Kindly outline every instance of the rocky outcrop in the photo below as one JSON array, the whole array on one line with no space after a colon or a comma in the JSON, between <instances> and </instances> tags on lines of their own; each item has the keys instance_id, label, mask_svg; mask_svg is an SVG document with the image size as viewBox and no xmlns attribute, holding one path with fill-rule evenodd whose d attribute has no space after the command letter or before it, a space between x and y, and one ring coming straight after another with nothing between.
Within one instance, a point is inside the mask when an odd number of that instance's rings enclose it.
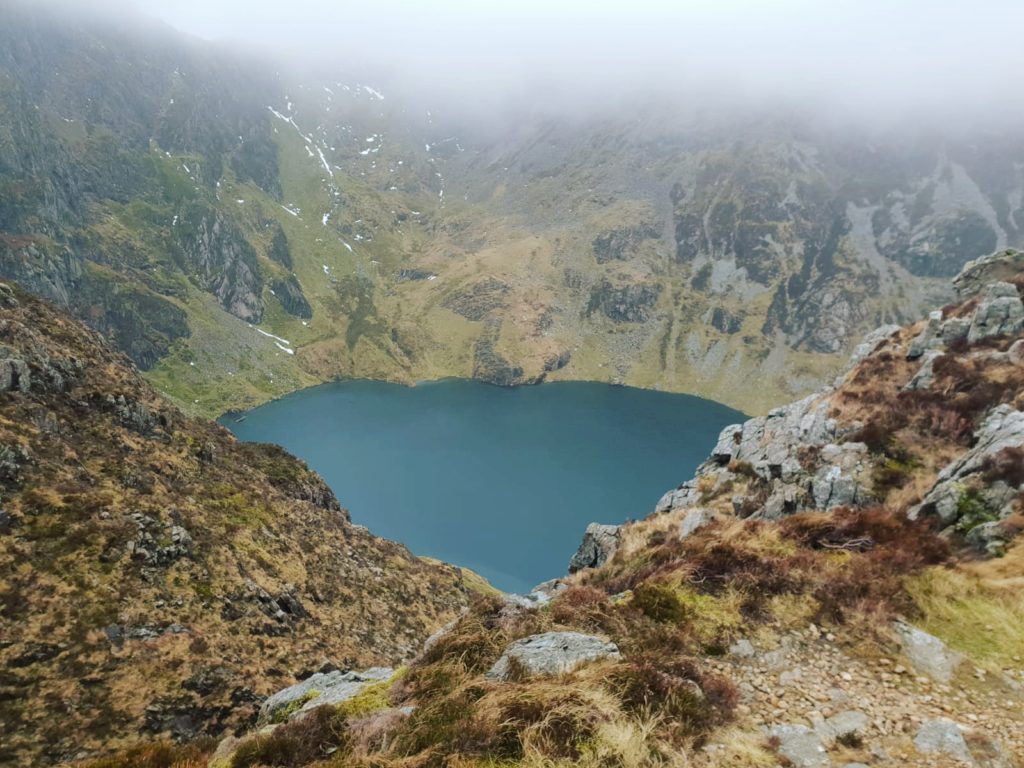
<instances>
[{"instance_id":1,"label":"rocky outcrop","mask_svg":"<svg viewBox=\"0 0 1024 768\"><path fill-rule=\"evenodd\" d=\"M722 431L709 459L698 468L696 478L665 494L656 506L656 511L661 512L698 505L703 492L697 486L703 481L711 491L738 478L738 473L751 472L762 489L764 497L753 509L749 509L751 499L737 497L733 504L747 513L768 519L778 519L787 514L808 509L832 509L839 506L860 505L871 501L869 480L870 462L866 445L854 442L840 442L846 434L828 414L829 402L824 395L814 395L790 405L772 410L768 415L727 427Z\"/></svg>"},{"instance_id":2,"label":"rocky outcrop","mask_svg":"<svg viewBox=\"0 0 1024 768\"><path fill-rule=\"evenodd\" d=\"M894 626L894 631L899 642L901 650L917 671L928 676L941 683L950 683L957 667L963 660L962 655L950 650L939 638L903 622L897 622Z\"/></svg>"},{"instance_id":3,"label":"rocky outcrop","mask_svg":"<svg viewBox=\"0 0 1024 768\"><path fill-rule=\"evenodd\" d=\"M1009 249L981 257L966 263L960 272L953 280L953 286L961 300L978 295L992 283L1014 277L1024 272L1024 251Z\"/></svg>"},{"instance_id":4,"label":"rocky outcrop","mask_svg":"<svg viewBox=\"0 0 1024 768\"><path fill-rule=\"evenodd\" d=\"M663 288L657 284L634 284L616 287L607 281L603 281L592 289L587 310L588 315L598 311L614 322L623 323L635 323L646 322L651 316L651 312Z\"/></svg>"},{"instance_id":5,"label":"rocky outcrop","mask_svg":"<svg viewBox=\"0 0 1024 768\"><path fill-rule=\"evenodd\" d=\"M271 288L284 310L294 316L306 319L312 318L312 309L306 298L298 280L293 274L286 278L275 280L272 284Z\"/></svg>"},{"instance_id":6,"label":"rocky outcrop","mask_svg":"<svg viewBox=\"0 0 1024 768\"><path fill-rule=\"evenodd\" d=\"M453 291L441 302L443 306L469 320L476 321L484 320L488 315L506 305L506 296L510 289L509 285L495 278L487 278L464 288Z\"/></svg>"},{"instance_id":7,"label":"rocky outcrop","mask_svg":"<svg viewBox=\"0 0 1024 768\"><path fill-rule=\"evenodd\" d=\"M972 755L964 737L964 729L955 722L947 718L926 720L921 726L914 737L914 745L919 752L931 755L939 755L949 757L963 764L975 765L975 761Z\"/></svg>"},{"instance_id":8,"label":"rocky outcrop","mask_svg":"<svg viewBox=\"0 0 1024 768\"><path fill-rule=\"evenodd\" d=\"M496 346L500 337L501 325L500 320L489 320L483 332L475 344L473 350L473 378L500 386L509 387L529 382L523 382L524 372L522 367L509 362L506 358L496 351Z\"/></svg>"},{"instance_id":9,"label":"rocky outcrop","mask_svg":"<svg viewBox=\"0 0 1024 768\"><path fill-rule=\"evenodd\" d=\"M619 540L620 526L591 523L587 528L577 552L571 558L569 564L569 572L573 573L582 569L599 567L607 561L614 553L618 546Z\"/></svg>"},{"instance_id":10,"label":"rocky outcrop","mask_svg":"<svg viewBox=\"0 0 1024 768\"><path fill-rule=\"evenodd\" d=\"M273 233L269 250L267 255L273 260L290 271L293 267L293 261L288 239L283 228L278 222L273 225Z\"/></svg>"},{"instance_id":11,"label":"rocky outcrop","mask_svg":"<svg viewBox=\"0 0 1024 768\"><path fill-rule=\"evenodd\" d=\"M595 259L600 264L606 263L613 260L625 261L634 255L637 247L646 239L658 238L661 234L658 228L650 224L641 224L635 226L618 228L601 233L593 240L592 247Z\"/></svg>"},{"instance_id":12,"label":"rocky outcrop","mask_svg":"<svg viewBox=\"0 0 1024 768\"><path fill-rule=\"evenodd\" d=\"M31 375L28 365L23 360L12 357L2 357L4 351L0 349L0 392L8 392L13 391L28 392L31 386Z\"/></svg>"},{"instance_id":13,"label":"rocky outcrop","mask_svg":"<svg viewBox=\"0 0 1024 768\"><path fill-rule=\"evenodd\" d=\"M583 664L601 659L617 659L621 657L615 644L594 636L573 632L549 632L524 638L511 644L486 674L486 679L502 681L562 674L573 671Z\"/></svg>"},{"instance_id":14,"label":"rocky outcrop","mask_svg":"<svg viewBox=\"0 0 1024 768\"><path fill-rule=\"evenodd\" d=\"M239 318L254 323L260 323L263 314L262 291L262 275L258 265L256 253L239 228L214 209L199 205L193 205L183 211L175 228L177 243L187 272L194 276L201 286L215 295L224 309Z\"/></svg>"},{"instance_id":15,"label":"rocky outcrop","mask_svg":"<svg viewBox=\"0 0 1024 768\"><path fill-rule=\"evenodd\" d=\"M972 344L992 336L1018 335L1024 328L1024 303L1021 299L1016 286L1005 282L997 282L988 286L983 300L975 311L967 336L967 341Z\"/></svg>"},{"instance_id":16,"label":"rocky outcrop","mask_svg":"<svg viewBox=\"0 0 1024 768\"><path fill-rule=\"evenodd\" d=\"M366 688L371 685L389 680L394 674L394 669L386 667L375 667L362 671L342 671L318 672L301 682L280 691L267 698L260 708L258 722L262 724L280 722L299 717L320 706L331 705L335 706L356 696Z\"/></svg>"},{"instance_id":17,"label":"rocky outcrop","mask_svg":"<svg viewBox=\"0 0 1024 768\"><path fill-rule=\"evenodd\" d=\"M735 514L773 520L795 512L867 505L874 502L874 474L878 458L866 444L855 439L862 426L859 422L841 423L834 417L836 388L842 389L853 371L871 356L885 356L900 343L900 327L888 324L869 334L854 351L849 365L830 388L746 422L728 426L721 433L709 459L698 467L695 477L663 495L654 509L658 513L702 507L704 497L744 481L747 493L732 496ZM993 409L974 429L974 444L943 470L921 504L910 510L910 517L937 514L945 527L956 527L979 551L990 554L1002 552L1015 531L1003 522L1012 514L1024 488L1024 473L1011 470L1024 459L1024 414L1006 403ZM910 394L932 390L937 377L961 359L1013 366L1024 362L1024 338L1005 346L1024 331L1024 310L1016 284L1001 280L982 288L971 283L980 274L995 274L1015 279L1011 266L1021 259L1017 251L992 256L972 267L974 278L959 280L960 289L973 291L983 297L958 307L930 313L924 328L906 344L905 359L922 362L901 390ZM979 341L992 338L1001 346L973 348Z\"/></svg>"},{"instance_id":18,"label":"rocky outcrop","mask_svg":"<svg viewBox=\"0 0 1024 768\"><path fill-rule=\"evenodd\" d=\"M786 724L774 726L768 729L768 736L777 741L779 754L794 768L827 768L831 767L831 761L818 735L810 727L800 724Z\"/></svg>"}]
</instances>

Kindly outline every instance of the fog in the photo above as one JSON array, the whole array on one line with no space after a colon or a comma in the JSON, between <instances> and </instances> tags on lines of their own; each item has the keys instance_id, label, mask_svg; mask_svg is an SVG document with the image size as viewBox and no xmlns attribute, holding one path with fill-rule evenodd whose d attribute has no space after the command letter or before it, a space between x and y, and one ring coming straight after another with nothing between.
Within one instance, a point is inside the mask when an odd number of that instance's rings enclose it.
<instances>
[{"instance_id":1,"label":"fog","mask_svg":"<svg viewBox=\"0 0 1024 768\"><path fill-rule=\"evenodd\" d=\"M487 2L463 0L108 0L105 7L123 15L126 4L194 36L256 50L283 65L322 68L340 76L350 73L429 98L488 109L499 102L540 104L567 109L603 107L637 95L666 101L715 98L743 104L781 102L873 118L964 119L989 120L1021 113L1024 5L1020 0L828 0L494 0Z\"/></svg>"}]
</instances>

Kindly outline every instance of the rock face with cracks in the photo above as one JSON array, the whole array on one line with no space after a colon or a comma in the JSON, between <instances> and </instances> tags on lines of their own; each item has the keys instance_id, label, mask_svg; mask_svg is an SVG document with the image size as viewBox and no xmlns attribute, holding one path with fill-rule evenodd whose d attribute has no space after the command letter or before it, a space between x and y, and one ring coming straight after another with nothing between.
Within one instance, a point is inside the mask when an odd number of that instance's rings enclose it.
<instances>
[{"instance_id":1,"label":"rock face with cracks","mask_svg":"<svg viewBox=\"0 0 1024 768\"><path fill-rule=\"evenodd\" d=\"M618 659L620 655L618 649L614 644L600 638L575 632L549 632L521 639L511 644L485 676L490 680L509 680L520 676L525 678L554 675L570 672L585 663L601 659Z\"/></svg>"}]
</instances>

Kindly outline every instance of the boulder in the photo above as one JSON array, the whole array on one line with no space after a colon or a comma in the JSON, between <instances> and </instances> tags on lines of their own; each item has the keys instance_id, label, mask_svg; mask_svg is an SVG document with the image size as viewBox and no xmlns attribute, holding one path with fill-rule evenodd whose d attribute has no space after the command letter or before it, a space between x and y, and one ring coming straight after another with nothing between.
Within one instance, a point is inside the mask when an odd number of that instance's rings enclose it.
<instances>
[{"instance_id":1,"label":"boulder","mask_svg":"<svg viewBox=\"0 0 1024 768\"><path fill-rule=\"evenodd\" d=\"M869 718L865 713L854 710L844 710L818 723L815 728L816 733L824 744L831 745L840 740L852 738L860 739L865 735L869 722Z\"/></svg>"},{"instance_id":2,"label":"boulder","mask_svg":"<svg viewBox=\"0 0 1024 768\"><path fill-rule=\"evenodd\" d=\"M693 481L681 484L678 488L666 492L661 498L656 506L655 513L660 514L677 509L693 506L699 503L702 494Z\"/></svg>"},{"instance_id":3,"label":"boulder","mask_svg":"<svg viewBox=\"0 0 1024 768\"><path fill-rule=\"evenodd\" d=\"M752 658L755 654L755 649L751 642L745 638L741 638L733 643L728 650L730 655L740 658Z\"/></svg>"},{"instance_id":4,"label":"boulder","mask_svg":"<svg viewBox=\"0 0 1024 768\"><path fill-rule=\"evenodd\" d=\"M360 672L339 672L317 673L303 681L273 694L262 704L259 715L259 722L264 724L270 722L291 719L299 714L324 705L336 705L354 697L370 685L390 679L394 673L392 668L376 667Z\"/></svg>"},{"instance_id":5,"label":"boulder","mask_svg":"<svg viewBox=\"0 0 1024 768\"><path fill-rule=\"evenodd\" d=\"M940 333L941 339L944 344L949 345L961 341L966 340L971 326L971 319L958 317L954 317L945 321L942 325Z\"/></svg>"},{"instance_id":6,"label":"boulder","mask_svg":"<svg viewBox=\"0 0 1024 768\"><path fill-rule=\"evenodd\" d=\"M928 351L942 346L942 311L934 311L929 314L928 322L925 328L910 342L906 356L909 359L917 359Z\"/></svg>"},{"instance_id":7,"label":"boulder","mask_svg":"<svg viewBox=\"0 0 1024 768\"><path fill-rule=\"evenodd\" d=\"M949 649L939 638L903 622L896 622L893 628L900 643L902 651L917 671L927 675L939 682L946 683L950 682L957 667L963 659L960 654Z\"/></svg>"},{"instance_id":8,"label":"boulder","mask_svg":"<svg viewBox=\"0 0 1024 768\"><path fill-rule=\"evenodd\" d=\"M591 523L587 528L580 546L569 562L569 572L574 573L585 568L592 568L601 566L614 554L619 542L620 526Z\"/></svg>"},{"instance_id":9,"label":"boulder","mask_svg":"<svg viewBox=\"0 0 1024 768\"><path fill-rule=\"evenodd\" d=\"M936 349L932 349L925 353L920 367L908 383L903 387L904 391L910 391L930 389L934 382L934 365L936 361L944 356L944 353Z\"/></svg>"},{"instance_id":10,"label":"boulder","mask_svg":"<svg viewBox=\"0 0 1024 768\"><path fill-rule=\"evenodd\" d=\"M963 728L953 721L946 718L926 720L921 726L914 738L914 745L920 753L945 755L968 765L974 765L975 761L969 749L963 734Z\"/></svg>"},{"instance_id":11,"label":"boulder","mask_svg":"<svg viewBox=\"0 0 1024 768\"><path fill-rule=\"evenodd\" d=\"M825 748L816 732L807 726L796 724L774 725L768 729L768 736L778 741L778 753L794 768L828 768L831 764Z\"/></svg>"},{"instance_id":12,"label":"boulder","mask_svg":"<svg viewBox=\"0 0 1024 768\"><path fill-rule=\"evenodd\" d=\"M1003 280L1020 274L1024 269L1024 252L1012 249L1009 249L970 261L964 265L960 272L953 280L953 286L961 300L978 294L993 282Z\"/></svg>"},{"instance_id":13,"label":"boulder","mask_svg":"<svg viewBox=\"0 0 1024 768\"><path fill-rule=\"evenodd\" d=\"M620 655L616 645L598 637L575 632L547 632L518 640L509 645L499 659L485 675L487 679L505 681L521 675L527 677L567 673L585 663L605 658L618 659Z\"/></svg>"},{"instance_id":14,"label":"boulder","mask_svg":"<svg viewBox=\"0 0 1024 768\"><path fill-rule=\"evenodd\" d=\"M1010 543L1014 536L1014 532L1002 521L990 521L975 526L968 532L966 537L968 542L978 553L988 557L1000 557L1004 555Z\"/></svg>"},{"instance_id":15,"label":"boulder","mask_svg":"<svg viewBox=\"0 0 1024 768\"><path fill-rule=\"evenodd\" d=\"M990 336L1015 335L1024 331L1024 306L1016 287L1012 283L996 282L988 286L984 299L975 310L967 337L968 343L974 343Z\"/></svg>"}]
</instances>

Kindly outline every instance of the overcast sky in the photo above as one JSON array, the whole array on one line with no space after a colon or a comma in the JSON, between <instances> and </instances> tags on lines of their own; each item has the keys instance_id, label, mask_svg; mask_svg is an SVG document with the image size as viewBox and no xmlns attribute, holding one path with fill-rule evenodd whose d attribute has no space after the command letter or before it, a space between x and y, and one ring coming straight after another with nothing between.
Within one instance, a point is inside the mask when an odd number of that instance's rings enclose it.
<instances>
[{"instance_id":1,"label":"overcast sky","mask_svg":"<svg viewBox=\"0 0 1024 768\"><path fill-rule=\"evenodd\" d=\"M710 86L750 94L765 93L836 100L869 108L933 109L957 101L957 110L1015 108L1024 64L1024 0L602 0L165 0L126 0L174 26L204 38L253 44L294 59L315 56L396 76L428 88L461 90L539 87L581 91Z\"/></svg>"}]
</instances>

